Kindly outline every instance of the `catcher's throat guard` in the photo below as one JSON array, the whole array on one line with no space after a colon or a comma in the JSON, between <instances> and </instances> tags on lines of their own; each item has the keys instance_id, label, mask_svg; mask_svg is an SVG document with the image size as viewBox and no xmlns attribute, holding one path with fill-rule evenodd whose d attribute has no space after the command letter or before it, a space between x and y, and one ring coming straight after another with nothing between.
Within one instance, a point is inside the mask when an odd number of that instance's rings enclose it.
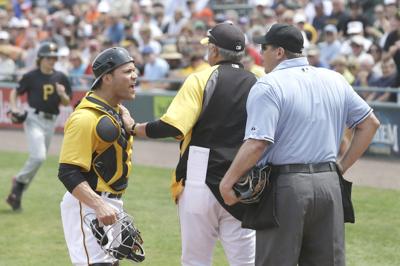
<instances>
[{"instance_id":1,"label":"catcher's throat guard","mask_svg":"<svg viewBox=\"0 0 400 266\"><path fill-rule=\"evenodd\" d=\"M84 220L85 224L89 227L103 250L109 255L119 260L126 259L136 262L142 262L145 258L145 252L143 246L143 241L139 230L134 226L133 217L124 212L118 213L118 220L113 224L109 226L104 226L99 223L94 213L85 214Z\"/></svg>"},{"instance_id":2,"label":"catcher's throat guard","mask_svg":"<svg viewBox=\"0 0 400 266\"><path fill-rule=\"evenodd\" d=\"M250 170L247 174L241 177L238 181L233 187L233 189L240 202L247 204L257 203L261 198L264 188L269 185L270 180L269 180L271 169L271 165L267 165L262 167L255 167Z\"/></svg>"}]
</instances>

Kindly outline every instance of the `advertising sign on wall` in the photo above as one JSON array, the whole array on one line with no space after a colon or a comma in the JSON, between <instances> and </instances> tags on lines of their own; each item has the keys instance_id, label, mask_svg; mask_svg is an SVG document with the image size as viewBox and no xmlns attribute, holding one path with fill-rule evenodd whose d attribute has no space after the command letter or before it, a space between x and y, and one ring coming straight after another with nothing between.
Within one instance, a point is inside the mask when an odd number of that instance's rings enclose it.
<instances>
[{"instance_id":1,"label":"advertising sign on wall","mask_svg":"<svg viewBox=\"0 0 400 266\"><path fill-rule=\"evenodd\" d=\"M400 116L399 114L400 108L396 107L390 108L386 108L374 107L374 111L381 124L375 135L371 144L369 147L368 152L369 154L391 156L400 156L399 145L399 134Z\"/></svg>"}]
</instances>

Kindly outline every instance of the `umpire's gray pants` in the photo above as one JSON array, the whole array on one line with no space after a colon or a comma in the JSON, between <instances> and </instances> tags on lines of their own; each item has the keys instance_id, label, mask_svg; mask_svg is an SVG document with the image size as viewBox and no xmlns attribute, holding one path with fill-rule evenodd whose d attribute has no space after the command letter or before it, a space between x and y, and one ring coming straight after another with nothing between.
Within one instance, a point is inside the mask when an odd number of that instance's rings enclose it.
<instances>
[{"instance_id":1,"label":"umpire's gray pants","mask_svg":"<svg viewBox=\"0 0 400 266\"><path fill-rule=\"evenodd\" d=\"M272 229L260 230L256 231L256 266L345 266L344 227L343 212L339 180L336 172L324 172L322 173L307 174L293 173L280 175L277 181L277 192L276 196L277 208L277 215L281 226Z\"/></svg>"},{"instance_id":2,"label":"umpire's gray pants","mask_svg":"<svg viewBox=\"0 0 400 266\"><path fill-rule=\"evenodd\" d=\"M16 176L16 180L21 183L26 184L25 189L29 183L30 183L40 167L46 158L47 153L52 137L54 133L56 121L56 116L52 119L45 119L42 115L33 113L35 110L29 109L27 118L24 124L24 129L29 149L29 157L20 171Z\"/></svg>"}]
</instances>

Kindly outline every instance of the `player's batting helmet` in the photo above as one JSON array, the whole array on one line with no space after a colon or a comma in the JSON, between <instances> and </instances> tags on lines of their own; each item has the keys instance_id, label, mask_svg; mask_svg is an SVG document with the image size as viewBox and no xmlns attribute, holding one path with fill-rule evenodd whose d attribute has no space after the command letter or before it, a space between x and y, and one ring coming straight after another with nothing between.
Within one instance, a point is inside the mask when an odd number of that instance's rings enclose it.
<instances>
[{"instance_id":1,"label":"player's batting helmet","mask_svg":"<svg viewBox=\"0 0 400 266\"><path fill-rule=\"evenodd\" d=\"M93 90L104 75L110 72L116 68L122 65L130 62L134 62L134 59L130 56L128 51L121 47L113 47L105 50L100 53L93 61L92 66L93 72L96 78L91 87L91 90Z\"/></svg>"},{"instance_id":2,"label":"player's batting helmet","mask_svg":"<svg viewBox=\"0 0 400 266\"><path fill-rule=\"evenodd\" d=\"M119 260L128 259L137 262L142 262L145 258L145 253L142 245L143 243L140 232L134 225L132 217L124 212L119 213L117 222L109 226L100 226L99 223L94 214L87 214L84 218L86 225L89 226L101 247L109 255Z\"/></svg>"},{"instance_id":3,"label":"player's batting helmet","mask_svg":"<svg viewBox=\"0 0 400 266\"><path fill-rule=\"evenodd\" d=\"M37 54L39 58L46 57L57 57L59 56L58 52L58 48L55 42L43 42L40 46Z\"/></svg>"}]
</instances>

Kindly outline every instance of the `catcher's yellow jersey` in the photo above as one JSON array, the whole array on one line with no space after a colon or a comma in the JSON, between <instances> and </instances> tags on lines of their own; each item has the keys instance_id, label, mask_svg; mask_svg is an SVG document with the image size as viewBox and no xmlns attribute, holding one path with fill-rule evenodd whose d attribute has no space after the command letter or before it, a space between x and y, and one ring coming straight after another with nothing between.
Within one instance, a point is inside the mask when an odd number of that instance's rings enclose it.
<instances>
[{"instance_id":1,"label":"catcher's yellow jersey","mask_svg":"<svg viewBox=\"0 0 400 266\"><path fill-rule=\"evenodd\" d=\"M121 130L120 126L113 116L104 111L101 107L89 101L85 97L74 112L71 115L65 125L64 132L64 138L59 161L61 163L76 165L81 167L83 175L96 179L96 187L91 187L97 191L117 193L123 192L127 184L127 179L131 170L131 165L132 145L133 139L131 136L124 141L120 141L122 137L107 140L99 136L99 124L102 118L107 117L108 121L112 121L112 123L121 135ZM93 94L89 93L91 97L106 104L102 99ZM120 110L114 108L117 114ZM92 179L89 183L92 185L93 181Z\"/></svg>"}]
</instances>

